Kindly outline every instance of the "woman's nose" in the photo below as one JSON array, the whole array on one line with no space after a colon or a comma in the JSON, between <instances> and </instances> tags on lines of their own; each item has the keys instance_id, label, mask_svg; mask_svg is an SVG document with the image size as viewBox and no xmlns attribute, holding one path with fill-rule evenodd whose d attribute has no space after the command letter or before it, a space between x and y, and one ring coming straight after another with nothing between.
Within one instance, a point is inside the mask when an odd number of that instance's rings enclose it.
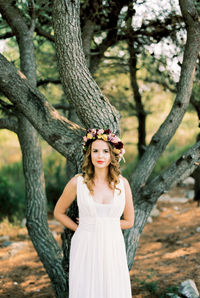
<instances>
[{"instance_id":1,"label":"woman's nose","mask_svg":"<svg viewBox=\"0 0 200 298\"><path fill-rule=\"evenodd\" d=\"M103 152L101 151L100 150L98 156L101 157L103 156Z\"/></svg>"}]
</instances>

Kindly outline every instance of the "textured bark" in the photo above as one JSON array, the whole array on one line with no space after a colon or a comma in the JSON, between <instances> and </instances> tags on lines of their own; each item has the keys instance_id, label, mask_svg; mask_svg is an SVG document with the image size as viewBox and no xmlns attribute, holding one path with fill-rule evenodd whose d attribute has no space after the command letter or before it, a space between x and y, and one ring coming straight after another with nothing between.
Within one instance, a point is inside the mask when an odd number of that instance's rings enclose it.
<instances>
[{"instance_id":1,"label":"textured bark","mask_svg":"<svg viewBox=\"0 0 200 298\"><path fill-rule=\"evenodd\" d=\"M7 117L9 118L0 118L0 129L7 129L16 133L18 132L18 122L15 118L11 117Z\"/></svg>"},{"instance_id":2,"label":"textured bark","mask_svg":"<svg viewBox=\"0 0 200 298\"><path fill-rule=\"evenodd\" d=\"M66 297L67 287L66 280L62 265L62 252L61 250L49 229L47 219L47 205L44 187L45 184L42 166L41 153L40 146L37 134L35 130L24 116L21 117L19 117L19 131L18 135L21 147L23 159L23 165L25 180L26 194L27 206L26 215L28 232L39 257L45 268L51 280L56 296L57 297Z\"/></svg>"},{"instance_id":3,"label":"textured bark","mask_svg":"<svg viewBox=\"0 0 200 298\"><path fill-rule=\"evenodd\" d=\"M90 68L91 54L91 43L94 33L95 24L91 19L87 20L83 28L82 33L82 40L83 50L85 55L86 63L87 67Z\"/></svg>"},{"instance_id":4,"label":"textured bark","mask_svg":"<svg viewBox=\"0 0 200 298\"><path fill-rule=\"evenodd\" d=\"M17 131L22 153L23 168L25 180L26 198L26 216L28 232L35 248L51 280L56 296L64 298L67 290L67 285L65 275L62 266L62 252L49 229L47 219L47 204L46 200L44 176L42 164L41 148L38 136L36 131L24 115L17 111L18 123L18 129ZM26 25L25 21L21 17L17 8L11 5L12 0L5 3L0 2L0 9L3 16L9 24L16 35L19 47L20 55L20 69L28 78L32 86L36 87L36 70L33 41L33 32L34 26L33 22L30 30Z\"/></svg>"},{"instance_id":5,"label":"textured bark","mask_svg":"<svg viewBox=\"0 0 200 298\"><path fill-rule=\"evenodd\" d=\"M31 85L26 77L15 68L13 64L8 62L0 53L0 88L4 95L8 97L10 101L14 104L15 108L22 112L29 120L47 142L54 148L64 156L70 159L77 159L81 153L80 143L82 139L83 131L79 126L71 122L59 114L37 89L32 86Z\"/></svg>"},{"instance_id":6,"label":"textured bark","mask_svg":"<svg viewBox=\"0 0 200 298\"><path fill-rule=\"evenodd\" d=\"M101 92L98 86L93 79L87 67L83 51L80 33L80 21L79 19L80 9L78 0L72 1L54 0L53 16L55 35L55 42L57 53L60 74L65 94L70 102L75 108L79 118L85 127L109 127L115 132L119 133L119 114Z\"/></svg>"}]
</instances>

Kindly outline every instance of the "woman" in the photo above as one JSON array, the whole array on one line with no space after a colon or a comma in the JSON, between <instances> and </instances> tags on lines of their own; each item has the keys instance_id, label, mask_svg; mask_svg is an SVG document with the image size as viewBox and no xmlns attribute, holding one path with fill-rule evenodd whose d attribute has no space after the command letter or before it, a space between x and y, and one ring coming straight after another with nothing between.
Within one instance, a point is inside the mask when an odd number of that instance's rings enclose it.
<instances>
[{"instance_id":1,"label":"woman","mask_svg":"<svg viewBox=\"0 0 200 298\"><path fill-rule=\"evenodd\" d=\"M109 130L97 129L90 129L84 138L83 151L85 155L82 168L83 174L74 176L66 186L61 196L56 205L54 212L55 218L68 228L75 231L71 241L70 256L69 283L69 298L128 298L132 297L131 292L130 278L127 263L124 240L122 232L122 229L127 229L132 227L134 222L134 211L131 190L128 181L120 175L120 168L119 161L122 157L124 153L123 144L117 136ZM76 223L65 214L71 203L75 200L76 196L79 210L79 215L78 224ZM123 215L123 219L119 218Z\"/></svg>"}]
</instances>

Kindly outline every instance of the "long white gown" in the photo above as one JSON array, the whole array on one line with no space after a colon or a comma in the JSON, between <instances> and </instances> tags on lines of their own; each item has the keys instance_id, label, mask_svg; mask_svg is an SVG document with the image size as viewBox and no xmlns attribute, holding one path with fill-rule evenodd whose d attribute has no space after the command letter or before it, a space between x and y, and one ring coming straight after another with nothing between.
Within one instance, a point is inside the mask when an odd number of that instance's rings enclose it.
<instances>
[{"instance_id":1,"label":"long white gown","mask_svg":"<svg viewBox=\"0 0 200 298\"><path fill-rule=\"evenodd\" d=\"M77 200L79 211L79 225L71 240L69 279L69 298L132 298L129 272L127 262L124 240L120 225L120 218L123 212L125 204L125 197L123 181L122 178L116 188L121 188L121 193L116 189L114 192L113 202L109 204L96 203L90 193L87 186L84 182L82 176L78 176L77 181Z\"/></svg>"}]
</instances>

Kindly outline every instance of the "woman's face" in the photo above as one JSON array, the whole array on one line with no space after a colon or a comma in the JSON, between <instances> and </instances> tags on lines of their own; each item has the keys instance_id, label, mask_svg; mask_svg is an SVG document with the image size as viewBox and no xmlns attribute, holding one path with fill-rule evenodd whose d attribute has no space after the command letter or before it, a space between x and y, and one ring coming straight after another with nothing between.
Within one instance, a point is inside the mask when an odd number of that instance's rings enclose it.
<instances>
[{"instance_id":1,"label":"woman's face","mask_svg":"<svg viewBox=\"0 0 200 298\"><path fill-rule=\"evenodd\" d=\"M98 168L103 168L108 167L111 161L110 149L108 143L102 140L97 140L93 142L91 148L91 160L93 165Z\"/></svg>"}]
</instances>

